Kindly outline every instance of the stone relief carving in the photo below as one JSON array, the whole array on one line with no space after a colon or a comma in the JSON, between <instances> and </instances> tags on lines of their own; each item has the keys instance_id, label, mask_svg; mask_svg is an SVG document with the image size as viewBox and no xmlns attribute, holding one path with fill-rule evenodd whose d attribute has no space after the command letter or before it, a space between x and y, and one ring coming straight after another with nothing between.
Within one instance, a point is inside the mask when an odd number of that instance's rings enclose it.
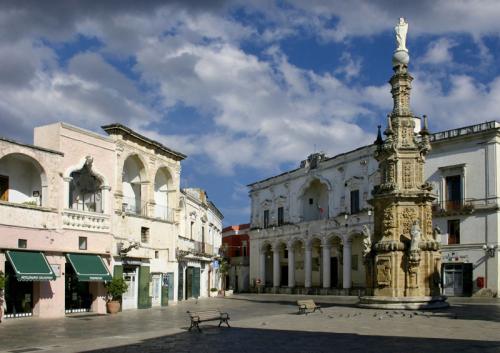
<instances>
[{"instance_id":1,"label":"stone relief carving","mask_svg":"<svg viewBox=\"0 0 500 353\"><path fill-rule=\"evenodd\" d=\"M409 189L413 187L412 178L413 170L411 161L404 161L403 164L403 186L405 189Z\"/></svg>"},{"instance_id":2,"label":"stone relief carving","mask_svg":"<svg viewBox=\"0 0 500 353\"><path fill-rule=\"evenodd\" d=\"M377 282L379 286L390 286L392 279L391 271L390 260L386 259L380 259L377 261L376 270L376 274Z\"/></svg>"},{"instance_id":3,"label":"stone relief carving","mask_svg":"<svg viewBox=\"0 0 500 353\"><path fill-rule=\"evenodd\" d=\"M400 225L402 234L406 236L410 235L411 228L413 224L413 221L416 217L416 210L413 208L407 207L402 210L402 211L400 215Z\"/></svg>"}]
</instances>

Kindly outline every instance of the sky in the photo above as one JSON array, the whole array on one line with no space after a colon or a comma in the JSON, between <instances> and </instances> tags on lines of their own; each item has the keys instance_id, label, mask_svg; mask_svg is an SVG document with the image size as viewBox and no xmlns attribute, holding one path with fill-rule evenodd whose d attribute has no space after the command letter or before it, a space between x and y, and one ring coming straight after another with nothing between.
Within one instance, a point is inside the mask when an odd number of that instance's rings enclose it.
<instances>
[{"instance_id":1,"label":"sky","mask_svg":"<svg viewBox=\"0 0 500 353\"><path fill-rule=\"evenodd\" d=\"M100 125L118 122L189 156L182 164L181 187L202 187L225 216L224 225L248 223L250 211L247 184L296 168L310 153L322 151L331 156L374 142L378 123L383 125L392 103L388 81L392 74L391 59L395 46L394 26L402 16L409 22L407 45L410 55L410 71L414 78L411 104L414 115L428 115L431 131L439 131L491 120L500 120L500 66L496 54L500 48L500 2L485 0L364 1L360 0L230 1L215 0L151 1L120 0L98 1L0 1L0 135L31 144L33 127L62 121L101 133Z\"/></svg>"}]
</instances>

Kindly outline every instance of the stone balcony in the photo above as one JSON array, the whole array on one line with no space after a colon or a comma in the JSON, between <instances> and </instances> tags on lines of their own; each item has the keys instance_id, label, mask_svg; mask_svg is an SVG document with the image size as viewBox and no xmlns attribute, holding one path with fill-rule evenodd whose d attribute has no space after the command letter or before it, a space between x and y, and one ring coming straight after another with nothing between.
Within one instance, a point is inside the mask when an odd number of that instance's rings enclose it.
<instances>
[{"instance_id":1,"label":"stone balcony","mask_svg":"<svg viewBox=\"0 0 500 353\"><path fill-rule=\"evenodd\" d=\"M28 203L16 203L4 201L0 201L0 224L14 226L18 226L32 228L56 228L58 223L58 213L56 209L39 206Z\"/></svg>"},{"instance_id":2,"label":"stone balcony","mask_svg":"<svg viewBox=\"0 0 500 353\"><path fill-rule=\"evenodd\" d=\"M94 232L106 233L110 232L110 216L105 214L72 210L67 209L62 212L62 227L66 229L70 229Z\"/></svg>"},{"instance_id":3,"label":"stone balcony","mask_svg":"<svg viewBox=\"0 0 500 353\"><path fill-rule=\"evenodd\" d=\"M373 215L366 210L362 210L358 213L354 214L349 214L341 213L334 217L325 218L313 220L305 220L297 219L292 223L284 223L283 225L271 224L266 228L261 228L252 224L251 232L259 238L271 238L283 236L292 236L296 235L301 236L305 234L311 236L322 236L335 234L340 235L345 235L346 233L361 232L362 225L367 225L371 228L373 221Z\"/></svg>"}]
</instances>

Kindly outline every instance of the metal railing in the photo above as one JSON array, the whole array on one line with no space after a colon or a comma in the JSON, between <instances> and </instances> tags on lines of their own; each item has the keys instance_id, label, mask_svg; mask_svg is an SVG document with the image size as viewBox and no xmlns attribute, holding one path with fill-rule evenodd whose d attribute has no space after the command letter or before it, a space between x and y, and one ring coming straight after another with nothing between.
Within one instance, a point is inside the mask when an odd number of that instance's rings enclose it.
<instances>
[{"instance_id":1,"label":"metal railing","mask_svg":"<svg viewBox=\"0 0 500 353\"><path fill-rule=\"evenodd\" d=\"M493 121L482 123L460 128L448 130L436 133L430 135L430 141L432 142L465 135L481 132L496 128L500 126L499 122Z\"/></svg>"},{"instance_id":2,"label":"metal railing","mask_svg":"<svg viewBox=\"0 0 500 353\"><path fill-rule=\"evenodd\" d=\"M494 209L500 207L500 198L496 197L492 197L490 198L485 198L481 199L471 198L462 199L446 200L437 201L433 202L432 207L434 212L470 211L474 210L483 209L487 209L491 208Z\"/></svg>"},{"instance_id":3,"label":"metal railing","mask_svg":"<svg viewBox=\"0 0 500 353\"><path fill-rule=\"evenodd\" d=\"M174 222L175 216L175 209L165 206L156 204L155 206L154 204L154 218L169 222Z\"/></svg>"},{"instance_id":4,"label":"metal railing","mask_svg":"<svg viewBox=\"0 0 500 353\"><path fill-rule=\"evenodd\" d=\"M134 214L144 216L148 217L147 216L147 203L139 199L131 197L125 197L124 195L122 203L122 211L126 213Z\"/></svg>"}]
</instances>

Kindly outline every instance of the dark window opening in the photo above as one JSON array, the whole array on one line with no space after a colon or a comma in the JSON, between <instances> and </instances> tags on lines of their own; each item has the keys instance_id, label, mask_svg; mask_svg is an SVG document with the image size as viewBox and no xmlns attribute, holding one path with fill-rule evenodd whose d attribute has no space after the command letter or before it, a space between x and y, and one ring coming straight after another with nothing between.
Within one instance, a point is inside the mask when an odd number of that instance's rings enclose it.
<instances>
[{"instance_id":1,"label":"dark window opening","mask_svg":"<svg viewBox=\"0 0 500 353\"><path fill-rule=\"evenodd\" d=\"M314 201L313 198L309 198L309 205L313 205Z\"/></svg>"},{"instance_id":2,"label":"dark window opening","mask_svg":"<svg viewBox=\"0 0 500 353\"><path fill-rule=\"evenodd\" d=\"M269 226L269 210L264 210L264 228L270 227Z\"/></svg>"},{"instance_id":3,"label":"dark window opening","mask_svg":"<svg viewBox=\"0 0 500 353\"><path fill-rule=\"evenodd\" d=\"M359 190L352 190L350 193L350 213L353 214L359 213L360 209L359 194Z\"/></svg>"},{"instance_id":4,"label":"dark window opening","mask_svg":"<svg viewBox=\"0 0 500 353\"><path fill-rule=\"evenodd\" d=\"M79 250L87 250L87 237L79 237Z\"/></svg>"},{"instance_id":5,"label":"dark window opening","mask_svg":"<svg viewBox=\"0 0 500 353\"><path fill-rule=\"evenodd\" d=\"M456 209L460 208L461 204L462 195L461 180L461 175L455 175L453 176L449 176L445 178L446 184L446 209Z\"/></svg>"},{"instance_id":6,"label":"dark window opening","mask_svg":"<svg viewBox=\"0 0 500 353\"><path fill-rule=\"evenodd\" d=\"M27 248L27 240L25 239L18 239L18 248L23 248L23 249Z\"/></svg>"},{"instance_id":7,"label":"dark window opening","mask_svg":"<svg viewBox=\"0 0 500 353\"><path fill-rule=\"evenodd\" d=\"M460 244L460 220L448 220L448 244Z\"/></svg>"},{"instance_id":8,"label":"dark window opening","mask_svg":"<svg viewBox=\"0 0 500 353\"><path fill-rule=\"evenodd\" d=\"M278 226L280 226L284 224L284 209L283 207L279 207L278 210Z\"/></svg>"},{"instance_id":9,"label":"dark window opening","mask_svg":"<svg viewBox=\"0 0 500 353\"><path fill-rule=\"evenodd\" d=\"M144 243L148 243L149 241L149 228L145 227L141 227L141 242Z\"/></svg>"}]
</instances>

